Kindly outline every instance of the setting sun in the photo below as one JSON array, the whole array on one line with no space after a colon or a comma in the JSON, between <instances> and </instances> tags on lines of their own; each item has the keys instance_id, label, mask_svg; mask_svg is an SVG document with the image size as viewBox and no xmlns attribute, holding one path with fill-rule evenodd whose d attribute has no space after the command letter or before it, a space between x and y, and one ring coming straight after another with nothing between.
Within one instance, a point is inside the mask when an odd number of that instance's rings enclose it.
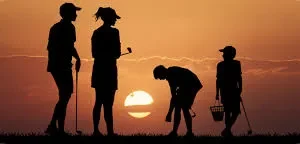
<instances>
[{"instance_id":1,"label":"setting sun","mask_svg":"<svg viewBox=\"0 0 300 144\"><path fill-rule=\"evenodd\" d=\"M129 94L126 98L124 104L125 107L129 109L129 110L128 114L136 118L143 118L151 114L151 112L147 112L147 107L145 110L145 107L152 104L153 103L153 99L150 94L146 93L148 92L143 91L139 90L141 91L135 91ZM131 112L133 111L140 111L138 112ZM143 111L144 110L146 111Z\"/></svg>"}]
</instances>

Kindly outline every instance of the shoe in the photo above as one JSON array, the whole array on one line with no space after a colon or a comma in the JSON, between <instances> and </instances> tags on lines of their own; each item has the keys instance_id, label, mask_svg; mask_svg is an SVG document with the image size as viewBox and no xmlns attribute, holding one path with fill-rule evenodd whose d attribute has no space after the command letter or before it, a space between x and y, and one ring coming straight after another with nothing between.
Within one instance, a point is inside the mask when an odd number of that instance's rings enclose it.
<instances>
[{"instance_id":1,"label":"shoe","mask_svg":"<svg viewBox=\"0 0 300 144\"><path fill-rule=\"evenodd\" d=\"M50 135L56 135L58 133L58 129L54 126L49 125L45 131L43 132Z\"/></svg>"},{"instance_id":2,"label":"shoe","mask_svg":"<svg viewBox=\"0 0 300 144\"><path fill-rule=\"evenodd\" d=\"M106 135L110 137L119 136L118 134L114 133L109 133Z\"/></svg>"},{"instance_id":3,"label":"shoe","mask_svg":"<svg viewBox=\"0 0 300 144\"><path fill-rule=\"evenodd\" d=\"M188 137L194 137L194 136L193 132L189 131L188 131L185 136Z\"/></svg>"},{"instance_id":4,"label":"shoe","mask_svg":"<svg viewBox=\"0 0 300 144\"><path fill-rule=\"evenodd\" d=\"M232 137L233 135L231 131L232 130L229 130L225 128L221 133L222 136L225 137Z\"/></svg>"},{"instance_id":5,"label":"shoe","mask_svg":"<svg viewBox=\"0 0 300 144\"><path fill-rule=\"evenodd\" d=\"M170 137L177 137L178 136L177 132L173 131L172 131L167 135Z\"/></svg>"},{"instance_id":6,"label":"shoe","mask_svg":"<svg viewBox=\"0 0 300 144\"><path fill-rule=\"evenodd\" d=\"M67 133L64 131L59 131L58 134L58 136L71 136L71 134Z\"/></svg>"},{"instance_id":7,"label":"shoe","mask_svg":"<svg viewBox=\"0 0 300 144\"><path fill-rule=\"evenodd\" d=\"M99 131L94 131L92 135L93 136L105 136Z\"/></svg>"}]
</instances>

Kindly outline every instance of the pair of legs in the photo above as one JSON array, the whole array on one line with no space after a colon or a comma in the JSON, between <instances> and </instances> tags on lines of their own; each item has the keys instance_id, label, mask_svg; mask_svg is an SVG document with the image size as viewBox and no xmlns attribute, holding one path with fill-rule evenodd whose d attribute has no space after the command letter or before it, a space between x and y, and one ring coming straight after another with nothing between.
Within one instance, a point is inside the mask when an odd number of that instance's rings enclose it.
<instances>
[{"instance_id":1,"label":"pair of legs","mask_svg":"<svg viewBox=\"0 0 300 144\"><path fill-rule=\"evenodd\" d=\"M178 129L181 119L181 111L182 109L185 120L187 132L187 134L192 134L192 118L190 114L189 109L188 107L183 107L179 105L176 105L175 108L174 117L173 130L172 132L176 134L177 134Z\"/></svg>"},{"instance_id":2,"label":"pair of legs","mask_svg":"<svg viewBox=\"0 0 300 144\"><path fill-rule=\"evenodd\" d=\"M95 104L93 110L93 119L94 131L94 135L102 135L99 130L98 126L99 126L101 112L101 108L103 104L104 112L104 118L106 123L107 129L107 134L110 135L114 135L113 120L113 106L115 94L115 90L103 88L95 88L96 97Z\"/></svg>"},{"instance_id":3,"label":"pair of legs","mask_svg":"<svg viewBox=\"0 0 300 144\"><path fill-rule=\"evenodd\" d=\"M225 128L222 133L223 136L231 136L232 134L231 130L233 125L234 125L240 113L240 101L238 100L233 100L229 102L223 103L225 115Z\"/></svg>"},{"instance_id":4,"label":"pair of legs","mask_svg":"<svg viewBox=\"0 0 300 144\"><path fill-rule=\"evenodd\" d=\"M54 109L53 115L47 130L46 129L46 133L54 133L56 130L57 132L57 122L58 124L58 132L63 133L65 133L64 129L67 106L73 92L73 80L72 71L70 70L66 71L59 71L51 72L52 75L58 88L59 94L59 99Z\"/></svg>"},{"instance_id":5,"label":"pair of legs","mask_svg":"<svg viewBox=\"0 0 300 144\"><path fill-rule=\"evenodd\" d=\"M200 89L199 89L180 88L179 89L178 94L176 97L175 104L173 129L172 133L177 134L178 129L181 119L181 110L182 110L185 120L187 132L186 134L189 135L193 135L192 128L192 117L189 111L194 101L194 99L196 95Z\"/></svg>"}]
</instances>

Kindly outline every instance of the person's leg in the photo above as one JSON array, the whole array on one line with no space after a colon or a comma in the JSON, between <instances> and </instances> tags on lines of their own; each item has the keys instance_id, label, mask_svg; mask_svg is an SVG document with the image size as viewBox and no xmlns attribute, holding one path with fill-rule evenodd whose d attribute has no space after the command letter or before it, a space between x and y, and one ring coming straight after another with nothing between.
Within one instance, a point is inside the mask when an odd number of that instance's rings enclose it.
<instances>
[{"instance_id":1,"label":"person's leg","mask_svg":"<svg viewBox=\"0 0 300 144\"><path fill-rule=\"evenodd\" d=\"M71 94L67 92L60 92L60 99L59 99L57 112L59 116L58 119L58 131L64 133L65 120L67 107L69 100L71 96Z\"/></svg>"},{"instance_id":2,"label":"person's leg","mask_svg":"<svg viewBox=\"0 0 300 144\"><path fill-rule=\"evenodd\" d=\"M175 107L174 117L173 130L172 132L177 133L178 129L181 119L181 107L177 105Z\"/></svg>"},{"instance_id":3,"label":"person's leg","mask_svg":"<svg viewBox=\"0 0 300 144\"><path fill-rule=\"evenodd\" d=\"M113 106L115 94L115 90L107 90L107 92L105 94L106 98L104 104L104 117L106 122L107 130L107 134L110 135L114 135L113 118Z\"/></svg>"},{"instance_id":4,"label":"person's leg","mask_svg":"<svg viewBox=\"0 0 300 144\"><path fill-rule=\"evenodd\" d=\"M57 112L59 116L58 119L58 128L59 132L65 133L64 132L65 121L66 115L67 106L68 104L70 99L73 92L73 79L72 72L71 70L69 71L65 71L61 73L60 78L60 84L58 85L62 86L59 88L59 99Z\"/></svg>"},{"instance_id":5,"label":"person's leg","mask_svg":"<svg viewBox=\"0 0 300 144\"><path fill-rule=\"evenodd\" d=\"M56 124L58 116L58 112L57 114L59 107L59 103L58 105L59 100L58 100L54 108L53 114L49 125L48 128L50 127L51 128L55 128L55 129L57 128ZM59 90L60 85L58 84L60 84L58 74L54 72L51 72L51 74L57 86L58 90Z\"/></svg>"},{"instance_id":6,"label":"person's leg","mask_svg":"<svg viewBox=\"0 0 300 144\"><path fill-rule=\"evenodd\" d=\"M231 112L227 111L224 112L225 118L225 127L221 133L222 136L226 136L228 133L230 129L230 122L231 116Z\"/></svg>"},{"instance_id":7,"label":"person's leg","mask_svg":"<svg viewBox=\"0 0 300 144\"><path fill-rule=\"evenodd\" d=\"M228 124L229 122L228 127L229 131L231 132L232 127L235 123L240 113L240 102L238 99L236 100L232 103L231 114L231 116L229 121Z\"/></svg>"},{"instance_id":8,"label":"person's leg","mask_svg":"<svg viewBox=\"0 0 300 144\"><path fill-rule=\"evenodd\" d=\"M101 107L103 103L102 99L103 95L102 94L102 90L98 88L95 88L95 95L96 95L94 108L93 109L93 119L94 133L96 134L100 134L99 127L98 129L100 120L101 112Z\"/></svg>"},{"instance_id":9,"label":"person's leg","mask_svg":"<svg viewBox=\"0 0 300 144\"><path fill-rule=\"evenodd\" d=\"M183 111L184 116L187 130L187 135L189 135L193 133L192 130L192 118L190 114L189 109L185 107L185 108L182 109Z\"/></svg>"}]
</instances>

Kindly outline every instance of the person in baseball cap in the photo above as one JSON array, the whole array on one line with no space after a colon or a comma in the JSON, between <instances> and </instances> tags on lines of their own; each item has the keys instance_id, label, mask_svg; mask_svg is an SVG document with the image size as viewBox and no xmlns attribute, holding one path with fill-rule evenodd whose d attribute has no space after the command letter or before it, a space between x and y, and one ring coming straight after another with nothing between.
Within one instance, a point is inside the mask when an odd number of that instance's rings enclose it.
<instances>
[{"instance_id":1,"label":"person in baseball cap","mask_svg":"<svg viewBox=\"0 0 300 144\"><path fill-rule=\"evenodd\" d=\"M239 60L235 60L236 53L236 49L232 46L227 46L222 49L218 50L223 53L223 55L224 61L219 62L217 65L217 70L216 91L216 100L219 100L219 97L221 97L221 101L224 107L225 117L225 127L223 131L222 130L221 135L225 137L230 136L228 137L233 136L231 129L232 127L235 123L241 111L240 112L240 107L241 95L243 87L242 82L243 84L242 76L241 63Z\"/></svg>"},{"instance_id":2,"label":"person in baseball cap","mask_svg":"<svg viewBox=\"0 0 300 144\"><path fill-rule=\"evenodd\" d=\"M75 67L76 72L79 72L81 65L81 61L77 51L74 45L76 41L76 31L75 27L72 23L72 21L75 21L77 16L75 12L82 9L78 7L71 3L65 3L60 6L60 14L62 19L51 27L49 32L47 48L48 52L48 59L47 70L52 76L57 86L58 90L58 94L59 98L55 106L51 120L45 132L46 134L53 135L57 135L65 136L69 134L65 132L65 123L66 111L68 104L73 92L72 61L73 56L76 60Z\"/></svg>"},{"instance_id":3,"label":"person in baseball cap","mask_svg":"<svg viewBox=\"0 0 300 144\"><path fill-rule=\"evenodd\" d=\"M75 21L77 16L76 13L76 11L80 11L82 8L76 6L72 3L65 3L61 5L60 8L60 14L63 19L72 19L70 20Z\"/></svg>"}]
</instances>

